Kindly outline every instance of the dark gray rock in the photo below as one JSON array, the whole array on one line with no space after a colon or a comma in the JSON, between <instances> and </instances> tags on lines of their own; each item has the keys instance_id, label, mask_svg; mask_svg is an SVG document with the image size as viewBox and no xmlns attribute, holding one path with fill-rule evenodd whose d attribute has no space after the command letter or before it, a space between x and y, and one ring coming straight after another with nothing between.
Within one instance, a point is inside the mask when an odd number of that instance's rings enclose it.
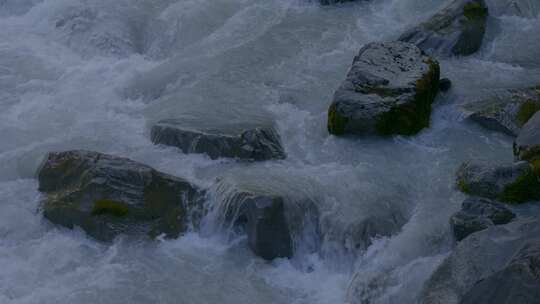
<instances>
[{"instance_id":1,"label":"dark gray rock","mask_svg":"<svg viewBox=\"0 0 540 304\"><path fill-rule=\"evenodd\" d=\"M340 135L348 133L363 135L389 135L393 134L412 135L429 125L431 109L431 105L438 91L440 72L438 62L426 55L418 48L412 44L401 42L390 42L386 43L370 43L363 47L355 58L346 79L334 94L333 101L328 112L328 129L331 134Z\"/></svg>"},{"instance_id":2,"label":"dark gray rock","mask_svg":"<svg viewBox=\"0 0 540 304\"><path fill-rule=\"evenodd\" d=\"M538 199L539 186L537 176L531 165L526 162L519 162L507 165L498 165L485 162L480 162L476 163L466 162L458 169L457 176L457 186L463 192L471 195L513 203L520 203L525 201Z\"/></svg>"},{"instance_id":3,"label":"dark gray rock","mask_svg":"<svg viewBox=\"0 0 540 304\"><path fill-rule=\"evenodd\" d=\"M504 133L514 137L518 135L523 126L540 108L540 90L537 86L532 88L491 90L485 93L488 97L468 103L463 106L464 110L469 114L468 118L488 129Z\"/></svg>"},{"instance_id":4,"label":"dark gray rock","mask_svg":"<svg viewBox=\"0 0 540 304\"><path fill-rule=\"evenodd\" d=\"M256 179L248 175L236 174L229 174L219 179L216 187L219 198L217 203L211 212L218 212L218 217L227 226L232 225L245 231L248 237L249 246L256 255L268 260L276 258L291 257L303 246L302 251L310 253L316 251L319 241L320 235L318 230L319 212L316 201L308 195L304 194L302 189L295 190L290 181L284 180L276 180L277 177Z\"/></svg>"},{"instance_id":5,"label":"dark gray rock","mask_svg":"<svg viewBox=\"0 0 540 304\"><path fill-rule=\"evenodd\" d=\"M455 0L427 21L409 30L400 36L399 40L416 44L423 50L431 54L443 55L444 56L459 55L464 56L473 54L480 49L486 29L486 22L488 14L488 10L483 0Z\"/></svg>"},{"instance_id":6,"label":"dark gray rock","mask_svg":"<svg viewBox=\"0 0 540 304\"><path fill-rule=\"evenodd\" d=\"M518 136L514 142L514 154L517 159L524 160L532 160L540 155L540 114L538 111L523 127Z\"/></svg>"},{"instance_id":7,"label":"dark gray rock","mask_svg":"<svg viewBox=\"0 0 540 304\"><path fill-rule=\"evenodd\" d=\"M513 212L501 204L490 200L476 197L472 197L465 200L462 205L462 209L451 217L450 222L456 239L460 241L472 233L486 229L491 226L506 224L512 220L515 216Z\"/></svg>"},{"instance_id":8,"label":"dark gray rock","mask_svg":"<svg viewBox=\"0 0 540 304\"><path fill-rule=\"evenodd\" d=\"M125 158L94 152L78 150L72 151L50 153L38 171L39 190L46 195L42 205L44 217L52 222L69 228L80 227L93 237L102 241L110 241L120 234L138 235L143 234L153 236L164 234L168 237L176 237L186 229L189 221L196 222L200 215L203 193L194 186L185 180L159 172L147 166Z\"/></svg>"},{"instance_id":9,"label":"dark gray rock","mask_svg":"<svg viewBox=\"0 0 540 304\"><path fill-rule=\"evenodd\" d=\"M152 127L151 134L151 138L154 143L172 146L180 148L185 153L202 153L206 154L213 159L224 157L254 160L284 159L286 155L282 146L280 136L272 125L255 125L243 126L239 125L233 126L229 125L222 128L194 127L182 120L173 119L169 119L158 122Z\"/></svg>"},{"instance_id":10,"label":"dark gray rock","mask_svg":"<svg viewBox=\"0 0 540 304\"><path fill-rule=\"evenodd\" d=\"M447 78L442 78L444 79L440 79L439 87L440 91L445 92L449 91L451 89L452 85L452 84L451 80Z\"/></svg>"},{"instance_id":11,"label":"dark gray rock","mask_svg":"<svg viewBox=\"0 0 540 304\"><path fill-rule=\"evenodd\" d=\"M538 299L538 249L540 245L540 221L532 219L524 219L499 226L492 226L485 230L473 234L461 241L454 250L437 269L424 286L419 302L425 304L492 303L524 303L538 303L538 300L528 301L534 298Z\"/></svg>"},{"instance_id":12,"label":"dark gray rock","mask_svg":"<svg viewBox=\"0 0 540 304\"><path fill-rule=\"evenodd\" d=\"M461 304L521 304L540 303L540 239L534 239L522 245L521 249L507 266L475 284L463 297Z\"/></svg>"}]
</instances>

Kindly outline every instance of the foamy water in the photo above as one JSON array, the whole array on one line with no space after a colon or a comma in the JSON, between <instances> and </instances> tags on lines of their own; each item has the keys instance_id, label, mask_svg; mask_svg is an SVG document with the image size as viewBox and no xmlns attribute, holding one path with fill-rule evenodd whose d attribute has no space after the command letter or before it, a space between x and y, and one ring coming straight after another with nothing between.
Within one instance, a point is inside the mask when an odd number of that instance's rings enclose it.
<instances>
[{"instance_id":1,"label":"foamy water","mask_svg":"<svg viewBox=\"0 0 540 304\"><path fill-rule=\"evenodd\" d=\"M453 188L454 171L462 161L476 158L511 161L511 139L464 122L457 105L478 94L478 89L540 84L540 19L505 16L490 16L486 38L482 51L470 57L441 60L442 75L453 80L453 90L437 97L431 127L416 136L383 139L335 138L326 132L326 111L334 91L345 76L355 53L366 42L395 39L402 31L438 10L447 0L384 0L323 7L313 0L0 0L0 303L258 303L346 303L350 294L361 295L353 300L374 303L414 303L422 285L452 247L448 219L459 207L464 197ZM209 213L200 232L191 232L176 240L140 242L119 238L113 245L99 244L80 231L66 230L44 221L37 207L40 199L34 174L47 150L86 149L125 156L215 190L215 178L226 172L239 180L248 179L289 191L298 188L315 198L321 208L321 230L325 234L317 254L302 254L290 260L262 261L249 251L245 237L219 230L219 214ZM177 149L155 146L149 140L149 125L158 119L184 117L210 124L226 121L240 124L270 120L276 123L288 155L287 160L252 164L181 154ZM399 210L406 216L406 224L393 236L375 239L369 248L347 248L347 227L365 216Z\"/></svg>"}]
</instances>

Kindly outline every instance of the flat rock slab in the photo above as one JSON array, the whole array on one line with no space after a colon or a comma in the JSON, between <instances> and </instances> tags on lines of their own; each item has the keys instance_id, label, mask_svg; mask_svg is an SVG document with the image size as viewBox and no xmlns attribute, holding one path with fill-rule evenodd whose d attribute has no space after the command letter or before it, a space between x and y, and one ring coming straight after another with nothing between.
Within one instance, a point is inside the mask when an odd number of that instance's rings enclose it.
<instances>
[{"instance_id":1,"label":"flat rock slab","mask_svg":"<svg viewBox=\"0 0 540 304\"><path fill-rule=\"evenodd\" d=\"M507 134L516 137L525 124L540 108L540 87L530 87L532 88L490 90L487 94L487 97L468 103L463 106L464 110L469 114L468 119L479 124L487 129Z\"/></svg>"},{"instance_id":2,"label":"flat rock slab","mask_svg":"<svg viewBox=\"0 0 540 304\"><path fill-rule=\"evenodd\" d=\"M540 279L538 275L540 252L540 240L538 236L540 232L540 221L532 219L526 219L499 226L493 226L483 231L475 233L460 242L454 250L436 270L425 284L419 303L426 304L456 304L460 303L491 304L537 303Z\"/></svg>"},{"instance_id":3,"label":"flat rock slab","mask_svg":"<svg viewBox=\"0 0 540 304\"><path fill-rule=\"evenodd\" d=\"M480 49L486 29L486 23L488 15L488 10L484 0L455 0L446 7L426 21L402 34L398 40L415 44L428 53L446 56L456 55L461 56L471 55Z\"/></svg>"},{"instance_id":4,"label":"flat rock slab","mask_svg":"<svg viewBox=\"0 0 540 304\"><path fill-rule=\"evenodd\" d=\"M283 159L287 157L282 146L280 137L278 133L272 125L225 125L221 127L216 127L194 126L180 119L168 119L160 121L153 126L151 130L151 138L154 143L177 147L185 153L200 153L207 154L211 159L224 158L234 158L259 161L274 159Z\"/></svg>"},{"instance_id":5,"label":"flat rock slab","mask_svg":"<svg viewBox=\"0 0 540 304\"><path fill-rule=\"evenodd\" d=\"M195 186L183 179L159 172L147 166L128 159L96 152L77 150L71 151L50 153L38 171L39 190L46 195L42 205L44 217L52 222L69 228L80 227L89 235L101 241L110 241L121 234L157 236L163 234L169 237L176 237L186 230L189 221L193 219L202 204L203 193Z\"/></svg>"},{"instance_id":6,"label":"flat rock slab","mask_svg":"<svg viewBox=\"0 0 540 304\"><path fill-rule=\"evenodd\" d=\"M524 160L533 160L540 156L540 114L538 111L523 127L518 136L514 142L514 153L517 159Z\"/></svg>"},{"instance_id":7,"label":"flat rock slab","mask_svg":"<svg viewBox=\"0 0 540 304\"><path fill-rule=\"evenodd\" d=\"M472 195L501 201L511 203L521 203L540 199L540 184L538 180L538 172L533 166L523 161L506 165L501 165L484 162L466 162L458 169L456 182L459 189L463 192Z\"/></svg>"},{"instance_id":8,"label":"flat rock slab","mask_svg":"<svg viewBox=\"0 0 540 304\"><path fill-rule=\"evenodd\" d=\"M472 197L465 200L462 205L462 209L451 217L450 221L456 240L460 241L462 240L471 234L486 229L491 226L506 224L510 222L515 216L513 212L500 203L487 199L475 197Z\"/></svg>"},{"instance_id":9,"label":"flat rock slab","mask_svg":"<svg viewBox=\"0 0 540 304\"><path fill-rule=\"evenodd\" d=\"M371 135L390 135L394 134L413 135L429 125L431 109L431 105L438 91L440 74L439 65L436 61L423 53L419 48L412 44L401 42L389 42L387 43L370 43L363 47L355 58L346 79L334 94L333 101L328 112L328 129L331 134L339 135L348 134Z\"/></svg>"}]
</instances>

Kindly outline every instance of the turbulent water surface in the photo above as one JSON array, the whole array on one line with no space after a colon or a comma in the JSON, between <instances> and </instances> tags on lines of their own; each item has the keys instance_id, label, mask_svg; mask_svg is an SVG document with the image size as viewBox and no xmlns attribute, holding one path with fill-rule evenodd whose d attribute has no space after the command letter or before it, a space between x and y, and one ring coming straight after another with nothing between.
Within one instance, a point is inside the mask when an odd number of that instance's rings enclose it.
<instances>
[{"instance_id":1,"label":"turbulent water surface","mask_svg":"<svg viewBox=\"0 0 540 304\"><path fill-rule=\"evenodd\" d=\"M447 218L458 209L463 197L453 187L454 171L462 161L475 158L511 160L511 139L479 128L464 121L458 105L484 89L530 85L540 83L540 19L500 15L489 17L487 34L481 51L471 57L441 60L442 74L454 80L453 90L436 98L431 126L416 136L381 139L332 137L326 132L326 111L334 91L344 78L355 53L366 42L395 39L403 30L426 18L446 4L446 0L385 0L328 6L305 0L0 0L0 303L260 303L345 303L353 288L356 299L372 303L414 303L424 282L453 246ZM224 202L228 193L214 183L216 177L224 174L234 182L310 196L320 203L323 238L317 255L300 250L296 258L268 263L252 255L243 236L233 236L222 223L218 212L210 212L200 229L175 240L139 242L121 238L107 246L86 237L83 232L63 229L48 223L41 217L35 172L47 150L87 149L129 157L211 189L207 204L211 207ZM286 160L241 164L232 160L213 160L201 155L184 155L175 149L152 145L149 136L150 123L166 118L181 118L209 126L226 124L232 126L270 120L276 123L288 155ZM399 211L406 223L391 237L376 238L368 248L347 247L347 225L361 217ZM312 246L308 234L298 248Z\"/></svg>"}]
</instances>

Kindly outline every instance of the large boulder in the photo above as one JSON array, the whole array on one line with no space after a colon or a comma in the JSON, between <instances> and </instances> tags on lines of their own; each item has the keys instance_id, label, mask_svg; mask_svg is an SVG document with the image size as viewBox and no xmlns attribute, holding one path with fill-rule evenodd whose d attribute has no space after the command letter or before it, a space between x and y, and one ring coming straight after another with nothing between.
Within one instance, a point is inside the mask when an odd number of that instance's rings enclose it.
<instances>
[{"instance_id":1,"label":"large boulder","mask_svg":"<svg viewBox=\"0 0 540 304\"><path fill-rule=\"evenodd\" d=\"M538 111L523 127L518 136L514 142L514 154L517 159L533 161L540 156L540 114Z\"/></svg>"},{"instance_id":2,"label":"large boulder","mask_svg":"<svg viewBox=\"0 0 540 304\"><path fill-rule=\"evenodd\" d=\"M540 221L531 219L512 222L506 225L494 226L471 235L459 243L452 253L448 256L432 275L425 285L419 302L425 304L491 303L521 304L538 302L538 262L540 242Z\"/></svg>"},{"instance_id":3,"label":"large boulder","mask_svg":"<svg viewBox=\"0 0 540 304\"><path fill-rule=\"evenodd\" d=\"M540 108L540 87L531 87L533 88L489 90L488 97L465 104L463 108L469 114L468 118L488 129L504 133L514 137L518 135L521 129L524 125Z\"/></svg>"},{"instance_id":4,"label":"large boulder","mask_svg":"<svg viewBox=\"0 0 540 304\"><path fill-rule=\"evenodd\" d=\"M219 178L216 184L215 191L218 200L209 212L216 214L217 222L226 227L238 228L247 234L249 247L256 255L268 260L279 258L289 258L299 252L310 253L315 252L319 244L319 211L317 202L309 193L305 193L306 189L295 189L294 182L270 173L265 176L255 176L249 173L233 172Z\"/></svg>"},{"instance_id":5,"label":"large boulder","mask_svg":"<svg viewBox=\"0 0 540 304\"><path fill-rule=\"evenodd\" d=\"M508 224L515 216L515 214L503 205L488 199L473 197L467 199L463 202L461 210L453 215L450 220L451 224L456 240L460 241L472 233L486 229L491 226L496 225Z\"/></svg>"},{"instance_id":6,"label":"large boulder","mask_svg":"<svg viewBox=\"0 0 540 304\"><path fill-rule=\"evenodd\" d=\"M44 217L52 222L69 228L80 227L89 235L101 241L110 241L120 234L142 235L176 237L185 231L190 221L196 222L200 210L203 193L195 186L183 179L159 172L147 166L125 158L94 152L80 150L49 153L38 172L39 190L46 195L42 205Z\"/></svg>"},{"instance_id":7,"label":"large boulder","mask_svg":"<svg viewBox=\"0 0 540 304\"><path fill-rule=\"evenodd\" d=\"M416 44L423 50L429 53L446 56L457 55L464 56L473 54L480 49L486 29L486 23L488 15L488 10L484 0L455 0L428 20L409 30L400 36L399 40Z\"/></svg>"},{"instance_id":8,"label":"large boulder","mask_svg":"<svg viewBox=\"0 0 540 304\"><path fill-rule=\"evenodd\" d=\"M507 266L475 284L463 297L461 304L523 304L536 303L540 302L540 237L529 241L520 247L520 249Z\"/></svg>"},{"instance_id":9,"label":"large boulder","mask_svg":"<svg viewBox=\"0 0 540 304\"><path fill-rule=\"evenodd\" d=\"M346 79L334 94L333 101L328 112L328 129L331 134L340 135L348 133L363 135L389 135L393 134L412 135L429 126L431 109L431 105L438 91L439 85L440 71L438 62L425 54L417 47L411 44L402 42L387 42L385 43L370 43L363 47L355 58Z\"/></svg>"},{"instance_id":10,"label":"large boulder","mask_svg":"<svg viewBox=\"0 0 540 304\"><path fill-rule=\"evenodd\" d=\"M472 195L492 199L496 199L503 202L514 203L521 203L540 199L540 183L538 177L538 168L526 162L523 161L507 165L497 165L485 162L479 162L475 163L469 162L462 164L457 173L457 186L463 192Z\"/></svg>"},{"instance_id":11,"label":"large boulder","mask_svg":"<svg viewBox=\"0 0 540 304\"><path fill-rule=\"evenodd\" d=\"M151 130L151 138L154 143L177 147L185 153L202 153L206 154L213 159L224 157L254 160L284 159L286 155L282 146L280 136L272 125L245 124L229 124L218 127L214 126L210 127L199 125L193 125L181 119L168 119L160 121L153 126Z\"/></svg>"}]
</instances>

